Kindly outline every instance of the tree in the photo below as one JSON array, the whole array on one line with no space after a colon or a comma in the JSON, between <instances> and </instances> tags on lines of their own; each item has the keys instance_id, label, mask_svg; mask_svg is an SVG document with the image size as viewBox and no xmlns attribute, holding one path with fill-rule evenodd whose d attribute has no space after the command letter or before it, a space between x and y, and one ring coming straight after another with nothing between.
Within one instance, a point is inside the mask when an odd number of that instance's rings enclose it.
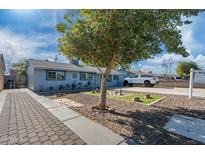
<instances>
[{"instance_id":1,"label":"tree","mask_svg":"<svg viewBox=\"0 0 205 154\"><path fill-rule=\"evenodd\" d=\"M28 62L27 60L24 60L20 61L18 63L14 63L12 66L13 69L14 67L14 69L17 73L19 75L26 75L27 74Z\"/></svg>"},{"instance_id":2,"label":"tree","mask_svg":"<svg viewBox=\"0 0 205 154\"><path fill-rule=\"evenodd\" d=\"M165 72L166 75L166 79L168 79L168 80L172 78L172 67L174 63L174 59L172 57L168 57L168 58L163 59L162 65L161 65L164 69L165 67L166 73Z\"/></svg>"},{"instance_id":3,"label":"tree","mask_svg":"<svg viewBox=\"0 0 205 154\"><path fill-rule=\"evenodd\" d=\"M196 70L200 69L199 68L198 65L194 62L179 62L176 69L177 75L181 77L188 77L190 74L190 69L192 68Z\"/></svg>"},{"instance_id":4,"label":"tree","mask_svg":"<svg viewBox=\"0 0 205 154\"><path fill-rule=\"evenodd\" d=\"M178 27L185 24L189 24L192 22L188 20L182 21L181 16L188 17L199 15L200 10L81 10L78 18L74 21L71 13L66 13L64 17L65 21L64 23L59 23L56 27L57 30L61 35L58 40L59 44L59 51L67 57L77 57L86 64L94 66L100 70L102 74L101 87L101 96L99 104L100 109L104 110L106 105L106 87L107 79L110 73L111 69L121 65L129 64L134 61L138 61L152 58L157 54L166 51L169 53L175 53L184 56L189 56L182 44L181 37L181 32ZM104 73L99 67L106 67Z\"/></svg>"}]
</instances>

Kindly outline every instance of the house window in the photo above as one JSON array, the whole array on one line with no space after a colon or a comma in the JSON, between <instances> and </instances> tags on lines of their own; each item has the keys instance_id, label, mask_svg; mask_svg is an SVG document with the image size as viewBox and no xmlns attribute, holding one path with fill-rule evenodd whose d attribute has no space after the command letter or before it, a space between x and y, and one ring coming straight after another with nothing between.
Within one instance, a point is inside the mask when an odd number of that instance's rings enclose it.
<instances>
[{"instance_id":1,"label":"house window","mask_svg":"<svg viewBox=\"0 0 205 154\"><path fill-rule=\"evenodd\" d=\"M47 80L65 80L65 72L59 71L47 71Z\"/></svg>"},{"instance_id":2,"label":"house window","mask_svg":"<svg viewBox=\"0 0 205 154\"><path fill-rule=\"evenodd\" d=\"M112 82L112 75L109 75L107 81L108 82Z\"/></svg>"},{"instance_id":3,"label":"house window","mask_svg":"<svg viewBox=\"0 0 205 154\"><path fill-rule=\"evenodd\" d=\"M56 72L50 72L50 71L46 74L48 74L47 79L50 80L55 80L56 78Z\"/></svg>"},{"instance_id":4,"label":"house window","mask_svg":"<svg viewBox=\"0 0 205 154\"><path fill-rule=\"evenodd\" d=\"M86 73L80 73L80 78L81 82L82 80L86 80Z\"/></svg>"},{"instance_id":5,"label":"house window","mask_svg":"<svg viewBox=\"0 0 205 154\"><path fill-rule=\"evenodd\" d=\"M86 80L92 80L92 73L80 73L80 79L81 81Z\"/></svg>"},{"instance_id":6,"label":"house window","mask_svg":"<svg viewBox=\"0 0 205 154\"><path fill-rule=\"evenodd\" d=\"M114 77L114 80L119 80L119 76L118 75L114 75L113 79Z\"/></svg>"},{"instance_id":7,"label":"house window","mask_svg":"<svg viewBox=\"0 0 205 154\"><path fill-rule=\"evenodd\" d=\"M57 80L64 80L65 74L65 72L56 72Z\"/></svg>"}]
</instances>

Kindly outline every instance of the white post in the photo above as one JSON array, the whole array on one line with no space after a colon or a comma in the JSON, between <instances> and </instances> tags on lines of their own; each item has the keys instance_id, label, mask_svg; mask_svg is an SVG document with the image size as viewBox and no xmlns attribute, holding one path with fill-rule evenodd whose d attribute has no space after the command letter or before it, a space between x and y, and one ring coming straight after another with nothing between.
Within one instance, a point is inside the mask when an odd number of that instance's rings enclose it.
<instances>
[{"instance_id":1,"label":"white post","mask_svg":"<svg viewBox=\"0 0 205 154\"><path fill-rule=\"evenodd\" d=\"M190 72L190 77L189 90L189 99L191 99L193 94L193 83L194 79L193 81L194 75L194 69L191 69Z\"/></svg>"}]
</instances>

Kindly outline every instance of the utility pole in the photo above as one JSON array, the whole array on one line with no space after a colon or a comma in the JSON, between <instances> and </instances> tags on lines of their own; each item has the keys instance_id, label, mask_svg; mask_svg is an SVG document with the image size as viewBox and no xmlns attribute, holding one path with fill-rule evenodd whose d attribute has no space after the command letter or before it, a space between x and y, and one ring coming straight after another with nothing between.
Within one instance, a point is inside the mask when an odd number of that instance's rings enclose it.
<instances>
[{"instance_id":1,"label":"utility pole","mask_svg":"<svg viewBox=\"0 0 205 154\"><path fill-rule=\"evenodd\" d=\"M56 54L55 59L55 63L56 63L58 58Z\"/></svg>"}]
</instances>

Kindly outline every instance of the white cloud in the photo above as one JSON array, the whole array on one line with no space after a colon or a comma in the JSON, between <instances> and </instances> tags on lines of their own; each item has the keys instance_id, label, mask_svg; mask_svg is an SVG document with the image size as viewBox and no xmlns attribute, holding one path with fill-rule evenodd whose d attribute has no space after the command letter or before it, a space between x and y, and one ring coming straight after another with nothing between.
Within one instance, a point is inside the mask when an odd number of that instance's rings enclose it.
<instances>
[{"instance_id":1,"label":"white cloud","mask_svg":"<svg viewBox=\"0 0 205 154\"><path fill-rule=\"evenodd\" d=\"M148 59L147 62L152 63L158 64L162 64L164 62L162 61L169 62L174 62L185 61L189 61L193 60L193 56L191 55L188 57L184 57L180 55L172 54L165 54L161 56L156 56L152 59Z\"/></svg>"},{"instance_id":2,"label":"white cloud","mask_svg":"<svg viewBox=\"0 0 205 154\"><path fill-rule=\"evenodd\" d=\"M194 27L193 25L187 25L183 27L181 31L182 31L182 40L183 44L186 48L187 49L191 51L192 52L197 51L205 49L204 48L203 44L202 44L195 39L193 35Z\"/></svg>"},{"instance_id":3,"label":"white cloud","mask_svg":"<svg viewBox=\"0 0 205 154\"><path fill-rule=\"evenodd\" d=\"M145 63L145 65L139 64L138 65L139 69L146 72L151 71L155 73L161 74L166 72L167 71L166 68L163 68L162 65L164 61L171 64L171 73L174 74L175 74L177 63L183 61L192 61L196 63L201 69L205 69L205 56L201 54L195 57L191 55L188 57L184 57L180 55L172 54L165 54L161 56L156 56L155 58L146 60Z\"/></svg>"},{"instance_id":4,"label":"white cloud","mask_svg":"<svg viewBox=\"0 0 205 154\"><path fill-rule=\"evenodd\" d=\"M149 60L145 61L145 65L139 66L137 67L144 71L152 71L156 73L165 73L166 71L166 69L162 67L163 60L173 64L172 65L171 72L174 73L175 73L177 63L181 61L191 61L196 62L198 66L202 69L205 69L205 55L203 55L202 51L204 51L205 49L204 43L198 37L204 38L204 32L205 32L200 25L205 25L204 14L203 16L199 16L190 18L193 22L193 23L179 27L182 33L182 40L183 44L187 50L188 53L189 51L190 56L185 58L183 56L174 54L165 54L161 56L157 56L152 59L147 59ZM200 53L202 54L197 54ZM199 30L200 28L200 32Z\"/></svg>"},{"instance_id":5,"label":"white cloud","mask_svg":"<svg viewBox=\"0 0 205 154\"><path fill-rule=\"evenodd\" d=\"M182 35L182 40L183 44L186 48L188 50L192 52L192 53L197 51L204 50L205 48L202 42L199 41L201 40L199 40L194 36L194 32L198 30L200 25L204 25L205 24L204 17L205 16L196 16L198 17L193 17L189 19L194 22L190 23L192 24L185 25L181 27L180 28ZM201 35L203 35L204 31L202 29L201 33L202 31Z\"/></svg>"},{"instance_id":6,"label":"white cloud","mask_svg":"<svg viewBox=\"0 0 205 154\"><path fill-rule=\"evenodd\" d=\"M29 34L21 33L17 33L8 28L4 28L0 27L0 53L4 53L4 57L7 67L7 69L14 63L24 58L46 59L54 59L57 53L56 51L52 51L52 52L41 50L44 48L55 45L56 43L56 36L52 33L48 33L46 34L33 32ZM59 56L59 60L64 61L66 59L61 56Z\"/></svg>"}]
</instances>

